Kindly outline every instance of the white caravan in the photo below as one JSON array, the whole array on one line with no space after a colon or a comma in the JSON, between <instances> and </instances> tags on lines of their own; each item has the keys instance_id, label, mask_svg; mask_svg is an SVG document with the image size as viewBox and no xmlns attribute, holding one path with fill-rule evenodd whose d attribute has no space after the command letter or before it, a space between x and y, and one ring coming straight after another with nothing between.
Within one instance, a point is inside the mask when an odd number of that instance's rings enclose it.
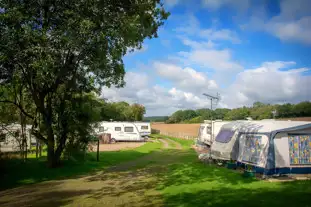
<instances>
[{"instance_id":1,"label":"white caravan","mask_svg":"<svg viewBox=\"0 0 311 207\"><path fill-rule=\"evenodd\" d=\"M198 140L210 146L215 139L215 138L218 134L220 130L223 125L229 123L228 121L217 121L217 120L212 122L212 126L211 127L210 121L205 121L205 123L200 125L198 136ZM212 131L212 135L213 135L211 139L211 129Z\"/></svg>"},{"instance_id":2,"label":"white caravan","mask_svg":"<svg viewBox=\"0 0 311 207\"><path fill-rule=\"evenodd\" d=\"M142 137L137 127L134 123L128 122L100 122L97 129L95 129L95 133L98 134L104 133L112 135L111 136L112 142L123 141L144 141L145 139L146 138Z\"/></svg>"},{"instance_id":3,"label":"white caravan","mask_svg":"<svg viewBox=\"0 0 311 207\"><path fill-rule=\"evenodd\" d=\"M141 136L148 138L150 136L151 132L151 126L149 122L135 122L133 123L137 126L139 133L140 131Z\"/></svg>"},{"instance_id":4,"label":"white caravan","mask_svg":"<svg viewBox=\"0 0 311 207\"><path fill-rule=\"evenodd\" d=\"M0 125L0 152L13 152L20 151L21 140L21 125L19 124L12 124L8 125ZM26 133L25 131L27 144L27 149L30 149L32 145L36 145L36 141L35 136L31 135L30 129L31 131L31 125L26 125Z\"/></svg>"},{"instance_id":5,"label":"white caravan","mask_svg":"<svg viewBox=\"0 0 311 207\"><path fill-rule=\"evenodd\" d=\"M220 130L211 146L211 157L216 160L237 160L238 152L239 148L238 147L238 141L237 139L239 135L240 130L245 124L249 122L250 121L233 121L231 122L223 125Z\"/></svg>"}]
</instances>

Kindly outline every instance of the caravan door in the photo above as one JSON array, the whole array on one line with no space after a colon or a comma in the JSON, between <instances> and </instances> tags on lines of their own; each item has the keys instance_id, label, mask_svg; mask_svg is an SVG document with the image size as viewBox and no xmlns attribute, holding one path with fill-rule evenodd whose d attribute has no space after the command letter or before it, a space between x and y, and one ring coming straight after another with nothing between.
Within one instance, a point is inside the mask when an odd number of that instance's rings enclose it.
<instances>
[{"instance_id":1,"label":"caravan door","mask_svg":"<svg viewBox=\"0 0 311 207\"><path fill-rule=\"evenodd\" d=\"M125 124L124 127L124 136L127 141L138 141L139 139L139 133L136 126L133 124Z\"/></svg>"},{"instance_id":2,"label":"caravan door","mask_svg":"<svg viewBox=\"0 0 311 207\"><path fill-rule=\"evenodd\" d=\"M112 138L115 138L117 142L118 141L125 141L126 139L124 131L124 126L121 124L116 124L112 126L113 136Z\"/></svg>"}]
</instances>

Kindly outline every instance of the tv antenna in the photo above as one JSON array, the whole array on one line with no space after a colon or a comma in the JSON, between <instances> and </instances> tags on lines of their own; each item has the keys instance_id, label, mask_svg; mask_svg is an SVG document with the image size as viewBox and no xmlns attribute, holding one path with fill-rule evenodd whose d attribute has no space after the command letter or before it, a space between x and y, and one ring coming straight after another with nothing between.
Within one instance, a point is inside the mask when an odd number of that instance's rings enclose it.
<instances>
[{"instance_id":1,"label":"tv antenna","mask_svg":"<svg viewBox=\"0 0 311 207\"><path fill-rule=\"evenodd\" d=\"M214 103L215 106L219 103L220 97L219 93L217 93L217 96L215 96L205 93L202 94L207 97L209 100L210 98L211 104L211 111L213 108L213 101L217 101Z\"/></svg>"},{"instance_id":2,"label":"tv antenna","mask_svg":"<svg viewBox=\"0 0 311 207\"><path fill-rule=\"evenodd\" d=\"M212 114L213 106L213 101L215 102L215 106L217 105L220 99L220 96L218 92L216 96L215 96L205 93L202 94L207 97L209 100L210 98L210 107L211 111L210 116L211 120L210 125L210 139L211 137L210 146L213 142L213 129L214 131L213 122L213 118ZM210 153L209 154L211 160L211 147L209 150Z\"/></svg>"}]
</instances>

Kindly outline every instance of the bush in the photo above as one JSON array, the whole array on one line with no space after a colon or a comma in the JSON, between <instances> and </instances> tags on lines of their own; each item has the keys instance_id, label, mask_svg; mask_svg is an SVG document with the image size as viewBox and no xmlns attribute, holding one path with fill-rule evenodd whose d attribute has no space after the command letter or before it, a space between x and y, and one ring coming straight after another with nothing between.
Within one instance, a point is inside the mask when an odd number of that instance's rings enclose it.
<instances>
[{"instance_id":1,"label":"bush","mask_svg":"<svg viewBox=\"0 0 311 207\"><path fill-rule=\"evenodd\" d=\"M160 130L155 129L151 129L151 133L154 134L160 134Z\"/></svg>"},{"instance_id":2,"label":"bush","mask_svg":"<svg viewBox=\"0 0 311 207\"><path fill-rule=\"evenodd\" d=\"M85 160L87 151L88 151L88 146L90 142L94 141L94 137L92 136L85 136L85 137L78 139L70 139L68 143L66 145L64 152L64 159L70 160L77 161Z\"/></svg>"}]
</instances>

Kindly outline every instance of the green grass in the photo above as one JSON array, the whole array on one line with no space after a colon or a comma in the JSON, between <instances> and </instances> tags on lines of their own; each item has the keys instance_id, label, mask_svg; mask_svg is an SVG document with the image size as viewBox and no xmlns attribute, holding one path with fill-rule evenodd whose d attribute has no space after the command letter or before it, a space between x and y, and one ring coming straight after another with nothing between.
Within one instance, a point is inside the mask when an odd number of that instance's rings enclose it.
<instances>
[{"instance_id":1,"label":"green grass","mask_svg":"<svg viewBox=\"0 0 311 207\"><path fill-rule=\"evenodd\" d=\"M183 149L187 149L192 148L190 147L194 144L194 140L189 140L178 138L176 138L164 135L156 134L152 134L151 137L156 138L167 138L179 143L180 143L183 148Z\"/></svg>"},{"instance_id":2,"label":"green grass","mask_svg":"<svg viewBox=\"0 0 311 207\"><path fill-rule=\"evenodd\" d=\"M5 163L5 170L4 175L1 175L0 182L0 190L15 187L20 185L31 184L49 180L56 180L63 179L71 177L78 177L98 171L122 162L133 160L145 155L153 151L157 150L161 148L161 143L146 143L146 144L137 148L129 150L106 152L100 152L99 157L99 162L96 161L96 152L88 153L84 161L63 161L62 166L58 168L52 169L47 168L46 163L46 157L41 157L40 159L36 159L34 154L30 154L26 163L23 163L21 160L15 159L10 160ZM46 152L41 154L46 156Z\"/></svg>"},{"instance_id":3,"label":"green grass","mask_svg":"<svg viewBox=\"0 0 311 207\"><path fill-rule=\"evenodd\" d=\"M66 163L62 168L50 169L38 166L33 169L20 166L16 168L19 172L9 171L13 174L6 182L10 181L12 188L12 183L19 185L29 182L31 183L68 177L72 178L77 176L88 175L88 178L80 179L72 179L50 182L46 185L42 184L31 185L18 189L13 189L0 195L0 203L5 205L16 204L17 200L24 205L28 203L40 206L179 206L183 207L200 206L221 207L228 206L232 207L249 206L272 206L276 207L291 206L310 206L311 181L279 182L271 182L249 178L244 178L240 172L209 164L205 164L198 161L196 152L191 147L193 140L185 140L168 137L184 146L183 150L173 149L166 149L160 150L161 143L149 143L136 149L118 152L109 152L101 153L100 162L92 161L81 163ZM100 173L92 174L95 170L101 170L114 165L118 167ZM89 155L95 159L94 153ZM50 186L56 185L55 190ZM152 137L164 137L157 135Z\"/></svg>"},{"instance_id":4,"label":"green grass","mask_svg":"<svg viewBox=\"0 0 311 207\"><path fill-rule=\"evenodd\" d=\"M236 207L243 206L310 206L311 185L311 181L277 182L270 182L261 180L257 180L253 178L244 178L240 172L217 166L198 162L195 152L190 150L186 155L177 159L174 164L170 165L165 173L159 175L160 181L156 189L162 192L164 206L181 206L185 207L196 206L213 206L217 207L226 206Z\"/></svg>"}]
</instances>

